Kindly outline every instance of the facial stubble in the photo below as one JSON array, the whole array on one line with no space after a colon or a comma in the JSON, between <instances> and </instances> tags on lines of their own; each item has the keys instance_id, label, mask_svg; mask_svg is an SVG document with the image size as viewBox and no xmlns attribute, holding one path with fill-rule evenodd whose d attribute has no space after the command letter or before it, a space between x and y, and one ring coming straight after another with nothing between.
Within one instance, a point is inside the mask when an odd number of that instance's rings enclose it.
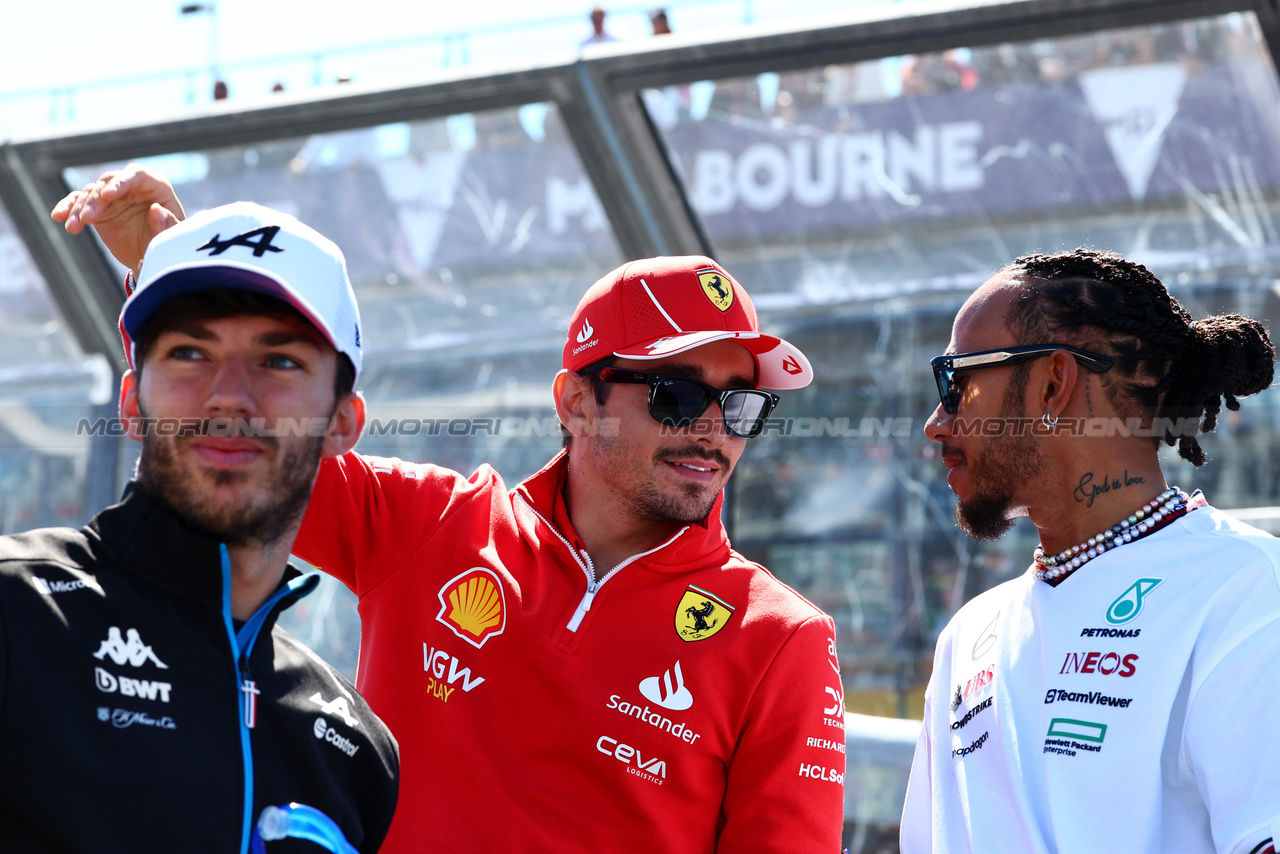
<instances>
[{"instance_id":1,"label":"facial stubble","mask_svg":"<svg viewBox=\"0 0 1280 854\"><path fill-rule=\"evenodd\" d=\"M956 512L957 522L962 531L978 540L995 540L1007 533L1015 522L1010 512L1016 501L1016 490L1033 479L1043 467L1043 455L1038 444L1029 431L1018 435L995 436L979 454L965 453L969 477L975 488L974 495L957 503ZM1005 392L1000 415L1007 423L1024 415L1024 398L1030 372L1019 371L1011 380Z\"/></svg>"},{"instance_id":2,"label":"facial stubble","mask_svg":"<svg viewBox=\"0 0 1280 854\"><path fill-rule=\"evenodd\" d=\"M229 508L214 507L194 479L184 472L175 452L176 445L196 437L163 437L150 432L144 434L137 475L138 482L189 527L232 546L258 545L267 546L278 541L301 520L310 496L320 462L325 437L307 435L305 442L282 446L277 436L258 437L276 463L270 474L270 480L257 498ZM247 482L251 476L249 472L218 470L213 473L214 487L224 487ZM144 419L149 419L139 400L139 411Z\"/></svg>"}]
</instances>

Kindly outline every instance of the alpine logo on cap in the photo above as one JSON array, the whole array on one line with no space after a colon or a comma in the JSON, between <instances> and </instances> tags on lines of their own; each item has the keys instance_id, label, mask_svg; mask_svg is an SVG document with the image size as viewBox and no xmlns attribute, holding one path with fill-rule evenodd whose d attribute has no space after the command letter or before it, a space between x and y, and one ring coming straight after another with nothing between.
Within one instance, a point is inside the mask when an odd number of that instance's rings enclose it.
<instances>
[{"instance_id":1,"label":"alpine logo on cap","mask_svg":"<svg viewBox=\"0 0 1280 854\"><path fill-rule=\"evenodd\" d=\"M803 373L804 369L793 356L789 355L783 359L782 366L787 373L793 375Z\"/></svg>"},{"instance_id":2,"label":"alpine logo on cap","mask_svg":"<svg viewBox=\"0 0 1280 854\"><path fill-rule=\"evenodd\" d=\"M216 234L203 245L197 248L196 252L211 249L210 257L219 255L235 245L253 249L254 257L262 257L267 251L276 252L283 252L282 248L272 245L272 240L279 231L281 226L265 226L254 230L240 234L228 240L220 240L220 234Z\"/></svg>"},{"instance_id":3,"label":"alpine logo on cap","mask_svg":"<svg viewBox=\"0 0 1280 854\"><path fill-rule=\"evenodd\" d=\"M727 280L724 274L714 269L698 271L698 280L704 293L716 308L723 312L728 310L734 302L734 295L731 284Z\"/></svg>"}]
</instances>

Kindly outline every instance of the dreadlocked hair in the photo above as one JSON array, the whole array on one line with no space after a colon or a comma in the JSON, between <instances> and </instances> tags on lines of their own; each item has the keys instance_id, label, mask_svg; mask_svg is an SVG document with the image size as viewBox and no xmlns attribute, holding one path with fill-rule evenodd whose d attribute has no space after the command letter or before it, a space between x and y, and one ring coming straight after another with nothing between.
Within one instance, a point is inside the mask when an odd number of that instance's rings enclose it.
<instances>
[{"instance_id":1,"label":"dreadlocked hair","mask_svg":"<svg viewBox=\"0 0 1280 854\"><path fill-rule=\"evenodd\" d=\"M1258 321L1236 314L1223 314L1196 321L1145 266L1126 260L1118 254L1080 248L1068 253L1022 255L1002 271L1021 278L1022 286L1007 315L1007 324L1019 344L1064 343L1113 356L1117 362L1099 378L1110 401L1124 414L1164 428L1152 441L1178 447L1179 456L1200 467L1207 459L1196 435L1214 430L1224 400L1228 410L1239 410L1238 398L1261 391L1271 385L1276 351L1265 328Z\"/></svg>"}]
</instances>

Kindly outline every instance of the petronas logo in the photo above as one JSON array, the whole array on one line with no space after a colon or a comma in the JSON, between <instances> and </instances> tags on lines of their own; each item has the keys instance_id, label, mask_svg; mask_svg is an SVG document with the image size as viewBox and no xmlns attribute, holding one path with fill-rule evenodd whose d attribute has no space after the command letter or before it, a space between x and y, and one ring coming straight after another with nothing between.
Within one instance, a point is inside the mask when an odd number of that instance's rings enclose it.
<instances>
[{"instance_id":1,"label":"petronas logo","mask_svg":"<svg viewBox=\"0 0 1280 854\"><path fill-rule=\"evenodd\" d=\"M1141 611L1143 606L1144 598L1161 583L1164 579L1148 578L1143 578L1138 580L1113 601L1106 612L1106 618L1109 623L1116 625L1127 623L1136 618Z\"/></svg>"}]
</instances>

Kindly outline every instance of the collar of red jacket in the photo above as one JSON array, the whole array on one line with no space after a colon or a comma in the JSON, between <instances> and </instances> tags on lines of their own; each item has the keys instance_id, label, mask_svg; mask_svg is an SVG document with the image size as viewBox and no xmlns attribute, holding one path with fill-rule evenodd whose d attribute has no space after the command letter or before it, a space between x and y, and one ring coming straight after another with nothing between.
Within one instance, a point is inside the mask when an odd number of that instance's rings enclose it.
<instances>
[{"instance_id":1,"label":"collar of red jacket","mask_svg":"<svg viewBox=\"0 0 1280 854\"><path fill-rule=\"evenodd\" d=\"M568 452L562 451L539 471L528 478L517 487L517 491L535 511L556 528L559 533L571 542L579 541L569 515L563 492L568 473ZM708 554L729 550L728 538L721 519L723 492L715 501L707 517L689 525L688 529L678 540L679 547L673 551L680 555L679 561L687 561L690 554ZM653 557L654 563L666 563L674 559L663 551Z\"/></svg>"}]
</instances>

